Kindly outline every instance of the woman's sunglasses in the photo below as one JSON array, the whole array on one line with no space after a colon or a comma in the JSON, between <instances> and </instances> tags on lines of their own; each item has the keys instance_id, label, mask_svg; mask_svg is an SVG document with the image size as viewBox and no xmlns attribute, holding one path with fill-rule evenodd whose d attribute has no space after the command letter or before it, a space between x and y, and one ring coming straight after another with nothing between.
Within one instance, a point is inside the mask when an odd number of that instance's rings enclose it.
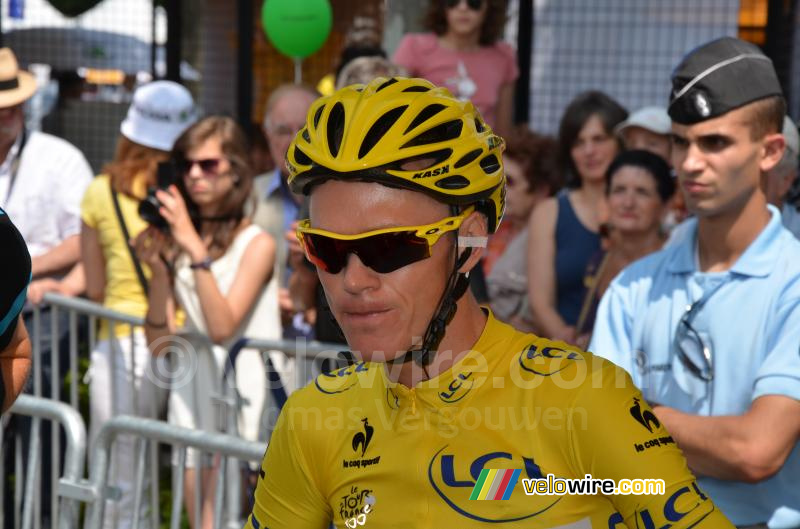
<instances>
[{"instance_id":1,"label":"woman's sunglasses","mask_svg":"<svg viewBox=\"0 0 800 529\"><path fill-rule=\"evenodd\" d=\"M345 235L310 227L310 220L301 221L297 229L297 236L310 262L328 273L337 274L344 268L351 253L357 255L363 264L376 272L385 274L430 257L432 247L443 234L458 229L466 217L474 211L474 206L470 206L458 216L449 217L435 223L422 226L410 226L381 229L353 235Z\"/></svg>"},{"instance_id":2,"label":"woman's sunglasses","mask_svg":"<svg viewBox=\"0 0 800 529\"><path fill-rule=\"evenodd\" d=\"M483 4L483 0L466 0L466 3L469 8L474 11L481 11ZM445 4L448 9L452 9L456 7L460 4L462 0L445 0Z\"/></svg>"},{"instance_id":3,"label":"woman's sunglasses","mask_svg":"<svg viewBox=\"0 0 800 529\"><path fill-rule=\"evenodd\" d=\"M177 161L176 164L178 170L180 174L184 175L189 173L195 165L198 165L203 173L209 175L219 175L219 169L222 159L220 158L210 158L206 159L200 159L196 160L182 159Z\"/></svg>"}]
</instances>

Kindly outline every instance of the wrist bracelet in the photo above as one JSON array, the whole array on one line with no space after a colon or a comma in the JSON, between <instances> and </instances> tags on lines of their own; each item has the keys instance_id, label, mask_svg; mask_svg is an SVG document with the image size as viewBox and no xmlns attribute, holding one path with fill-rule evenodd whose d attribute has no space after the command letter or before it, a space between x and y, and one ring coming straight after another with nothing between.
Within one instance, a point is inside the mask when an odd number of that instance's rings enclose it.
<instances>
[{"instance_id":1,"label":"wrist bracelet","mask_svg":"<svg viewBox=\"0 0 800 529\"><path fill-rule=\"evenodd\" d=\"M166 319L163 323L156 323L151 320L147 317L145 320L145 325L148 326L158 329L166 328L168 325L168 323Z\"/></svg>"},{"instance_id":2,"label":"wrist bracelet","mask_svg":"<svg viewBox=\"0 0 800 529\"><path fill-rule=\"evenodd\" d=\"M209 270L211 269L212 261L211 257L207 257L202 260L197 262L194 262L189 265L191 270L199 270L197 269Z\"/></svg>"}]
</instances>

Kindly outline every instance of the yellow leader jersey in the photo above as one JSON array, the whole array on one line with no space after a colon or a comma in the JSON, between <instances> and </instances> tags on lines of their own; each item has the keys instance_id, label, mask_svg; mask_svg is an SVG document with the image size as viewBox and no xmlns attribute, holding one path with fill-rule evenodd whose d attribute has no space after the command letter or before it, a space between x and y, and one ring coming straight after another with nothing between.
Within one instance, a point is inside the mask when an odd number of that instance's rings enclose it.
<instances>
[{"instance_id":1,"label":"yellow leader jersey","mask_svg":"<svg viewBox=\"0 0 800 529\"><path fill-rule=\"evenodd\" d=\"M332 521L338 528L384 528L388 527L467 528L471 527L604 529L731 528L730 522L699 489L681 453L624 371L608 361L563 344L517 331L490 316L475 347L447 371L410 389L391 382L387 372L391 365L361 362L318 377L313 383L294 393L283 408L265 456L255 495L255 505L246 527L252 529L327 529ZM520 478L556 477L610 479L661 478L667 489L663 495L526 495L522 483L515 484L507 500L470 500L483 469L518 469Z\"/></svg>"}]
</instances>

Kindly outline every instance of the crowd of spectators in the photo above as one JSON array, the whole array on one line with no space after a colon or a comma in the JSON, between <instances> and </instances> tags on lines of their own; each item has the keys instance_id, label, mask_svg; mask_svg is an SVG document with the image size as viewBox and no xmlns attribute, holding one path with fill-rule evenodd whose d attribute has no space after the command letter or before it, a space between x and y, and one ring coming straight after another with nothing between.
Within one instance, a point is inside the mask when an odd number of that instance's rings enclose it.
<instances>
[{"instance_id":1,"label":"crowd of spectators","mask_svg":"<svg viewBox=\"0 0 800 529\"><path fill-rule=\"evenodd\" d=\"M692 469L711 478L714 499L739 526L800 528L798 465L800 374L797 333L788 329L800 311L797 283L800 242L800 207L796 192L800 143L797 126L785 113L774 72L755 59L743 60L761 76L744 95L719 89L699 72L715 63L683 65L687 90L706 90L686 105L674 92L671 106L631 109L598 90L579 93L565 109L555 138L512 124L513 85L518 75L514 51L500 40L503 21L494 0L433 1L426 18L428 33L405 36L392 59L371 44L343 54L336 86L404 73L427 78L475 104L489 124L506 137L506 214L500 229L488 241L478 285L497 316L521 329L587 348L627 368L686 452ZM120 128L116 152L101 174L94 177L82 153L62 139L24 129L23 105L36 89L9 49L1 49L0 72L10 67L20 86L0 93L0 204L19 229L31 254L31 278L23 322L30 331L33 305L50 310L41 300L45 292L84 296L108 308L145 319L145 328L101 325L90 368L92 438L106 419L120 413L166 418L175 424L211 431L219 428L218 405L193 388L217 388L230 345L241 337L343 341L312 267L307 264L293 234L297 221L307 216L307 204L286 185L285 153L319 92L304 85L284 84L268 95L263 123L256 140L249 142L233 120L220 116L200 116L187 89L161 80L140 87ZM265 438L262 408L270 405L264 364L257 352L243 353L236 383L247 399L238 427L246 439ZM192 527L208 526L213 514L209 500L200 508L204 520L194 520L195 502L212 497L218 462L188 458L185 499ZM123 527L132 516L134 442L122 440L111 465L123 496L107 510L106 527ZM174 371L190 360L198 362L196 380L167 393L144 373ZM44 325L40 339L43 393L64 374L48 372L51 341L65 340L68 326L63 320L52 337ZM755 432L725 453L702 447L695 430L713 438L737 429ZM287 393L303 383L292 360L272 352L269 360ZM760 162L732 157L727 151L765 138ZM178 335L197 356L171 355L172 368L157 366ZM734 39L722 39L719 53L760 55L759 50ZM731 503L770 493L781 499L749 509ZM12 426L26 444L31 424L16 416ZM762 446L771 458L743 461ZM50 433L43 433L44 465L48 465ZM728 417L730 423L709 425L699 420ZM783 129L774 129L770 112L780 117ZM201 472L201 490L194 490L195 472ZM796 507L767 512L774 503ZM712 107L706 114L700 97Z\"/></svg>"}]
</instances>

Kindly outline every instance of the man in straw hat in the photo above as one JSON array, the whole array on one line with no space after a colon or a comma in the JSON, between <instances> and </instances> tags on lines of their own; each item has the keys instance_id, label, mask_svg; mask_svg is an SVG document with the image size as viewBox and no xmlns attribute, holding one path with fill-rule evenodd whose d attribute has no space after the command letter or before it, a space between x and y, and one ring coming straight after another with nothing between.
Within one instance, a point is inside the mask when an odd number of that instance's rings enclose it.
<instances>
[{"instance_id":1,"label":"man in straw hat","mask_svg":"<svg viewBox=\"0 0 800 529\"><path fill-rule=\"evenodd\" d=\"M80 257L80 200L92 177L92 170L80 151L64 140L48 134L26 130L23 104L36 92L36 82L31 74L20 69L13 51L8 48L0 48L0 205L14 221L31 254L31 282L27 293L28 302L23 310L23 319L29 333L33 336L33 304L40 302L44 291L59 291L69 294L77 293L63 288L72 282L61 281L70 270L74 270L72 277L78 276L76 267ZM52 338L64 341L68 328L67 314L61 310L57 324L59 336L51 337L53 328L49 306L42 307L40 331L37 337L40 353L33 361L35 369L42 368L42 396L52 396L52 385L60 384L61 373L51 373L51 348ZM50 506L50 433L46 423L42 431L42 503L46 516ZM31 420L15 415L10 426L22 437L22 446L29 446ZM68 347L59 347L61 371L66 369ZM33 390L31 377L25 391Z\"/></svg>"},{"instance_id":2,"label":"man in straw hat","mask_svg":"<svg viewBox=\"0 0 800 529\"><path fill-rule=\"evenodd\" d=\"M627 369L700 478L700 486L738 527L785 529L800 527L800 356L800 243L782 226L780 210L769 204L759 183L781 161L785 148L782 126L786 106L773 64L756 46L728 36L703 45L687 55L673 73L669 112L672 122L672 159L689 210L695 215L681 241L628 267L614 280L601 301L590 349Z\"/></svg>"}]
</instances>

